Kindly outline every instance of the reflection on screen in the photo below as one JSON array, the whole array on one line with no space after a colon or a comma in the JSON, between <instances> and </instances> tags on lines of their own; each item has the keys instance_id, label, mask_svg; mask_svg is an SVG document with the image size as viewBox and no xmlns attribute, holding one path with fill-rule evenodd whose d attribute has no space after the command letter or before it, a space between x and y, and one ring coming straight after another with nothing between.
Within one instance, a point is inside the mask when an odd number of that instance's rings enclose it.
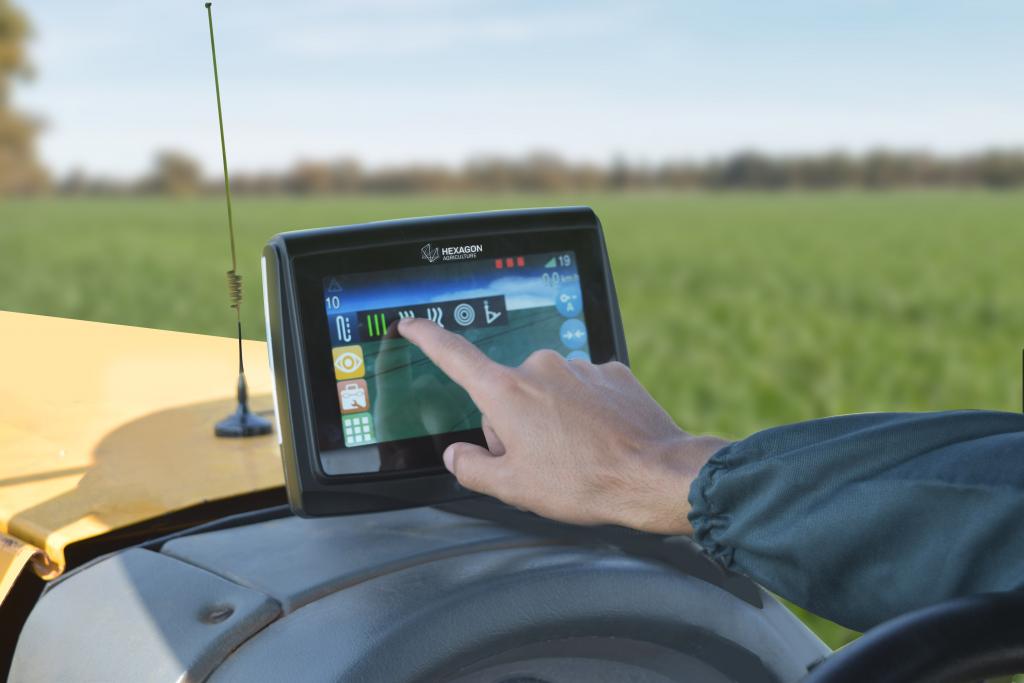
<instances>
[{"instance_id":1,"label":"reflection on screen","mask_svg":"<svg viewBox=\"0 0 1024 683\"><path fill-rule=\"evenodd\" d=\"M555 349L569 358L589 359L589 345L576 258L573 251L432 263L412 268L326 277L323 286L341 423L346 448L477 428L482 417L469 397L417 349L403 339L386 335L390 325L402 317L424 317L469 339L494 361L516 366L534 351L542 348ZM425 253L424 260L437 259L437 254Z\"/></svg>"}]
</instances>

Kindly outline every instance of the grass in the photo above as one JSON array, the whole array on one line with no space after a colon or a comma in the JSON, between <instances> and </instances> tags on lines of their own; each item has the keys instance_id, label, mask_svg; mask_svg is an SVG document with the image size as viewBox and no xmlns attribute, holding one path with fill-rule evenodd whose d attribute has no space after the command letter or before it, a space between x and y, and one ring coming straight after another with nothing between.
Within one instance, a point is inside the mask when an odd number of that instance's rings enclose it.
<instances>
[{"instance_id":1,"label":"grass","mask_svg":"<svg viewBox=\"0 0 1024 683\"><path fill-rule=\"evenodd\" d=\"M1020 349L1024 340L1024 271L1019 264L1024 248L1024 193L919 193L536 196L424 196L243 200L236 205L241 272L246 276L245 326L247 337L263 338L258 253L268 236L283 230L396 217L527 206L587 203L594 207L605 224L634 370L653 394L686 429L737 437L776 424L847 412L963 408L1020 409ZM229 268L223 204L214 201L131 200L15 201L0 204L0 309L226 335L233 332L223 273ZM804 614L809 624L833 646L851 637L845 630Z\"/></svg>"}]
</instances>

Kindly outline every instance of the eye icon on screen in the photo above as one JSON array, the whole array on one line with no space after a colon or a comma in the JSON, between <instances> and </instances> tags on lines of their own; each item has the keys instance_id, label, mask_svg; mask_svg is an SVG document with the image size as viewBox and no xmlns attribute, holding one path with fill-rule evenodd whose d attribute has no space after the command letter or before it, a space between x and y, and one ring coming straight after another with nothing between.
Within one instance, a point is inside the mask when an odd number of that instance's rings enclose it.
<instances>
[{"instance_id":1,"label":"eye icon on screen","mask_svg":"<svg viewBox=\"0 0 1024 683\"><path fill-rule=\"evenodd\" d=\"M336 379L339 380L351 379L363 377L365 373L363 353L361 347L357 345L341 347L332 349Z\"/></svg>"}]
</instances>

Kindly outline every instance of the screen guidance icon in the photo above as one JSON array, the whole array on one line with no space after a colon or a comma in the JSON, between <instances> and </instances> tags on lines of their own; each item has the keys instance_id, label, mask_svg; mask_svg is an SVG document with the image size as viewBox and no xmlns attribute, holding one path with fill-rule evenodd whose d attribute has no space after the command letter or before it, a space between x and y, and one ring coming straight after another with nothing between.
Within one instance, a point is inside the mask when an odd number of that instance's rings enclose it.
<instances>
[{"instance_id":1,"label":"screen guidance icon","mask_svg":"<svg viewBox=\"0 0 1024 683\"><path fill-rule=\"evenodd\" d=\"M490 303L488 300L484 300L483 305L484 312L485 314L486 324L489 325L493 324L497 319L501 317L502 313L501 311L492 311L490 307Z\"/></svg>"},{"instance_id":2,"label":"screen guidance icon","mask_svg":"<svg viewBox=\"0 0 1024 683\"><path fill-rule=\"evenodd\" d=\"M472 325L476 317L476 312L472 305L464 302L456 305L453 311L453 317L460 326L466 327Z\"/></svg>"},{"instance_id":3,"label":"screen guidance icon","mask_svg":"<svg viewBox=\"0 0 1024 683\"><path fill-rule=\"evenodd\" d=\"M335 330L337 340L344 343L350 343L353 339L353 333L352 323L348 315L343 314L335 316Z\"/></svg>"},{"instance_id":4,"label":"screen guidance icon","mask_svg":"<svg viewBox=\"0 0 1024 683\"><path fill-rule=\"evenodd\" d=\"M444 309L438 306L427 307L427 318L441 327L445 327L443 321Z\"/></svg>"},{"instance_id":5,"label":"screen guidance icon","mask_svg":"<svg viewBox=\"0 0 1024 683\"><path fill-rule=\"evenodd\" d=\"M381 312L372 312L365 315L365 323L366 335L370 338L386 336L388 329L388 322L386 314Z\"/></svg>"}]
</instances>

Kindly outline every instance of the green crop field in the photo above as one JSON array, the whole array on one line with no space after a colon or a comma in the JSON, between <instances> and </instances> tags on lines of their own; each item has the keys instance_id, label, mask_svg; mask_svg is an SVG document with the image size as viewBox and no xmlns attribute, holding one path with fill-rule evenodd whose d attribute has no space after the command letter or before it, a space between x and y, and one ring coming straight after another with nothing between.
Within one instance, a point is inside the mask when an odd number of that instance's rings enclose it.
<instances>
[{"instance_id":1,"label":"green crop field","mask_svg":"<svg viewBox=\"0 0 1024 683\"><path fill-rule=\"evenodd\" d=\"M1024 194L973 192L673 195L637 194L566 197L527 195L416 196L321 199L246 199L236 204L241 272L246 276L245 324L247 337L263 338L258 259L263 242L277 231L396 217L513 207L587 203L595 208L605 225L633 366L640 379L686 430L738 437L771 425L845 412L961 408L1020 409L1021 348L1024 342ZM234 332L224 273L229 268L223 204L216 200L26 200L0 203L0 309L226 335ZM848 636L842 630L809 620L833 646Z\"/></svg>"}]
</instances>

